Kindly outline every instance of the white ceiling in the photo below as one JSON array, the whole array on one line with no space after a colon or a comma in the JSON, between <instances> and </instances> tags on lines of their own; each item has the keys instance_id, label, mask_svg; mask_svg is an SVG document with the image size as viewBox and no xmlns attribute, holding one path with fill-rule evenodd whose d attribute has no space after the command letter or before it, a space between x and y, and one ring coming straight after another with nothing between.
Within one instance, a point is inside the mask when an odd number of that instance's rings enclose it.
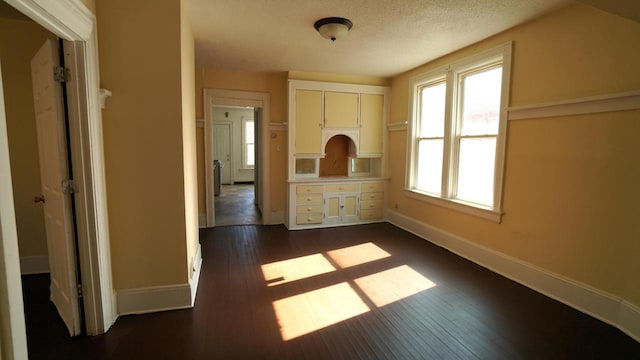
<instances>
[{"instance_id":1,"label":"white ceiling","mask_svg":"<svg viewBox=\"0 0 640 360\"><path fill-rule=\"evenodd\" d=\"M573 2L569 0L188 0L188 10L196 41L196 61L199 65L247 71L285 71L294 70L388 77L403 72ZM319 35L313 27L315 20L331 16L346 17L353 21L354 26L347 36L333 43Z\"/></svg>"}]
</instances>

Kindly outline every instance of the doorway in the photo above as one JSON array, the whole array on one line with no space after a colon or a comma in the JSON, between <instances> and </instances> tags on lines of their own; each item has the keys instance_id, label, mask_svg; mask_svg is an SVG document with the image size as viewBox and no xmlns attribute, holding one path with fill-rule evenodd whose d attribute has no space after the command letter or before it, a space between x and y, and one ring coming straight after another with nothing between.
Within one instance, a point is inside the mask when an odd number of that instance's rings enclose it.
<instances>
[{"instance_id":1,"label":"doorway","mask_svg":"<svg viewBox=\"0 0 640 360\"><path fill-rule=\"evenodd\" d=\"M258 184L255 171L258 166L259 157L256 156L256 145L260 142L255 138L255 125L260 123L260 109L256 109L250 106L230 106L212 105L211 115L213 122L214 178L215 226L261 224L261 215L256 196Z\"/></svg>"},{"instance_id":2,"label":"doorway","mask_svg":"<svg viewBox=\"0 0 640 360\"><path fill-rule=\"evenodd\" d=\"M39 274L47 273L49 298L67 329L70 336L83 334L83 318L82 303L77 284L82 284L77 258L78 252L75 197L74 193L72 160L70 151L69 110L67 98L71 95L71 86L64 76L55 76L54 69L63 69L73 52L71 48L64 52L65 42L15 10L13 16L0 19L3 34L0 40L1 51L6 68L3 85L7 93L7 102L5 108L10 157L12 162L11 174L15 199L16 221L23 285ZM26 303L32 302L27 291L23 296ZM7 38L8 28L16 31ZM9 14L12 9L6 8L1 14ZM34 331L33 327L27 327L28 334Z\"/></svg>"},{"instance_id":3,"label":"doorway","mask_svg":"<svg viewBox=\"0 0 640 360\"><path fill-rule=\"evenodd\" d=\"M206 226L245 224L270 224L271 216L269 190L270 186L269 171L269 141L265 137L269 132L270 97L268 93L253 92L218 89L205 89L204 113L205 117L205 166ZM223 173L216 171L216 163L227 162L224 143L226 129L216 136L216 130L224 129L223 125L230 127L229 145L229 180L222 180ZM244 213L240 216L232 216L229 221L222 217L226 214L233 215L234 211ZM225 193L231 198L244 199L238 203L229 200L225 205ZM253 131L253 138L247 135L251 127ZM220 185L219 196L215 195L217 189L216 185ZM239 139L236 143L234 152L233 137ZM244 189L238 185L245 183ZM233 206L240 207L233 211ZM215 184L219 174L219 182Z\"/></svg>"},{"instance_id":4,"label":"doorway","mask_svg":"<svg viewBox=\"0 0 640 360\"><path fill-rule=\"evenodd\" d=\"M73 170L76 188L81 191L76 195L77 234L79 241L80 266L84 277L82 302L85 308L87 335L95 335L105 332L115 321L108 241L108 232L102 139L98 90L97 41L95 18L79 0L69 0L56 3L55 7L41 5L42 0L7 0L19 13L37 21L43 27L58 37L66 40L69 45L69 71L72 75L68 84L71 90L69 113L69 135L72 162L76 165ZM4 101L0 101L0 184L2 195L0 199L0 291L4 299L0 303L0 316L6 320L0 326L0 335L2 339L2 354L12 358L26 358L26 339L20 279L20 269L16 220L15 213L16 207L13 194L11 175L12 165L9 159L9 146ZM12 30L11 36L20 36L19 32ZM5 86L0 80L0 88Z\"/></svg>"}]
</instances>

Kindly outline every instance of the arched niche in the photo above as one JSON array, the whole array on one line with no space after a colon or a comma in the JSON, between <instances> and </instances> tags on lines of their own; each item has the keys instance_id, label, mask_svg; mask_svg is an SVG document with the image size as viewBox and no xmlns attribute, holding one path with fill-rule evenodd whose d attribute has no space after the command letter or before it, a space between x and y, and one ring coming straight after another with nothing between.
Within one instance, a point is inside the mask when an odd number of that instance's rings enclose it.
<instances>
[{"instance_id":1,"label":"arched niche","mask_svg":"<svg viewBox=\"0 0 640 360\"><path fill-rule=\"evenodd\" d=\"M349 170L349 157L354 155L356 152L356 146L354 141L349 136L341 134L331 136L325 144L324 151L325 157L320 159L319 170L319 177L325 177L348 176Z\"/></svg>"}]
</instances>

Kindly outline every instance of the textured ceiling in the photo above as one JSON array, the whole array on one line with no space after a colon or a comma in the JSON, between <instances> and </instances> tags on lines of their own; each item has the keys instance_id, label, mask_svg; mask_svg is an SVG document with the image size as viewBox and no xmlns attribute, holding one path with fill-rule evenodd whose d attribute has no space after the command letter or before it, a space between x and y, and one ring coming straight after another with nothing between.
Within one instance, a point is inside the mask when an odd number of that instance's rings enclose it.
<instances>
[{"instance_id":1,"label":"textured ceiling","mask_svg":"<svg viewBox=\"0 0 640 360\"><path fill-rule=\"evenodd\" d=\"M199 65L249 71L285 71L294 70L388 77L405 71L573 2L566 0L312 0L187 0L188 10L196 40L196 61ZM332 16L346 17L354 22L353 28L346 37L333 43L321 37L312 26L317 19Z\"/></svg>"}]
</instances>

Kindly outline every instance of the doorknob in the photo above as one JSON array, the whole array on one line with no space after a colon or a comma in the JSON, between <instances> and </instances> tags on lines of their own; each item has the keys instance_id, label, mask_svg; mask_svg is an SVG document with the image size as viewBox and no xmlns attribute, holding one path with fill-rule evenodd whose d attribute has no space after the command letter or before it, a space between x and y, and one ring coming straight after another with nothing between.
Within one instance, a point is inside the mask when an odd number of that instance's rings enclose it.
<instances>
[{"instance_id":1,"label":"doorknob","mask_svg":"<svg viewBox=\"0 0 640 360\"><path fill-rule=\"evenodd\" d=\"M34 197L34 203L45 203L45 198L42 194L41 196L38 196Z\"/></svg>"}]
</instances>

